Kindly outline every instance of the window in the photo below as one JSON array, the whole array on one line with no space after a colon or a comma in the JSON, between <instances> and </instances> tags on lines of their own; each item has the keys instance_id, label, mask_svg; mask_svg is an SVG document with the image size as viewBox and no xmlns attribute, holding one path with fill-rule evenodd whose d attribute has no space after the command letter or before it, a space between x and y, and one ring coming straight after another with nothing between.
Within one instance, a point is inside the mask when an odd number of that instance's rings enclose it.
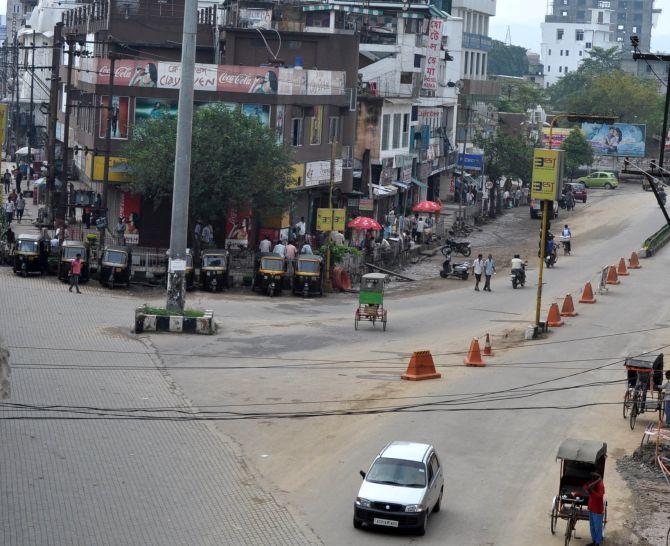
<instances>
[{"instance_id":1,"label":"window","mask_svg":"<svg viewBox=\"0 0 670 546\"><path fill-rule=\"evenodd\" d=\"M321 145L321 138L323 118L323 106L315 106L313 109L312 116L308 119L310 119L310 136L309 134L310 145Z\"/></svg>"},{"instance_id":2,"label":"window","mask_svg":"<svg viewBox=\"0 0 670 546\"><path fill-rule=\"evenodd\" d=\"M568 68L566 65L564 68L564 73L567 74L568 72Z\"/></svg>"},{"instance_id":3,"label":"window","mask_svg":"<svg viewBox=\"0 0 670 546\"><path fill-rule=\"evenodd\" d=\"M598 14L597 20L598 24L603 24L604 22L604 14L601 10Z\"/></svg>"},{"instance_id":4,"label":"window","mask_svg":"<svg viewBox=\"0 0 670 546\"><path fill-rule=\"evenodd\" d=\"M560 50L560 56L563 56L563 50Z\"/></svg>"},{"instance_id":5,"label":"window","mask_svg":"<svg viewBox=\"0 0 670 546\"><path fill-rule=\"evenodd\" d=\"M413 73L411 72L401 72L400 77L400 83L403 84L410 84L411 86L413 79Z\"/></svg>"},{"instance_id":6,"label":"window","mask_svg":"<svg viewBox=\"0 0 670 546\"><path fill-rule=\"evenodd\" d=\"M418 121L418 106L412 106L411 115L411 121Z\"/></svg>"},{"instance_id":7,"label":"window","mask_svg":"<svg viewBox=\"0 0 670 546\"><path fill-rule=\"evenodd\" d=\"M402 147L404 148L408 146L409 140L409 114L403 114L402 133Z\"/></svg>"},{"instance_id":8,"label":"window","mask_svg":"<svg viewBox=\"0 0 670 546\"><path fill-rule=\"evenodd\" d=\"M423 55L415 54L414 57L414 67L417 68L421 68L422 56Z\"/></svg>"},{"instance_id":9,"label":"window","mask_svg":"<svg viewBox=\"0 0 670 546\"><path fill-rule=\"evenodd\" d=\"M549 64L547 67L547 73L550 73L551 70L551 66Z\"/></svg>"},{"instance_id":10,"label":"window","mask_svg":"<svg viewBox=\"0 0 670 546\"><path fill-rule=\"evenodd\" d=\"M393 149L397 149L400 147L400 143L401 123L402 114L397 113L393 115L393 134L392 145Z\"/></svg>"},{"instance_id":11,"label":"window","mask_svg":"<svg viewBox=\"0 0 670 546\"><path fill-rule=\"evenodd\" d=\"M381 145L383 150L389 150L389 139L391 118L389 114L384 114L382 118L382 141Z\"/></svg>"},{"instance_id":12,"label":"window","mask_svg":"<svg viewBox=\"0 0 670 546\"><path fill-rule=\"evenodd\" d=\"M556 39L558 40L562 40L564 35L564 29L557 29L556 34Z\"/></svg>"},{"instance_id":13,"label":"window","mask_svg":"<svg viewBox=\"0 0 670 546\"><path fill-rule=\"evenodd\" d=\"M292 125L291 142L292 146L301 146L302 144L303 122L303 118L292 118Z\"/></svg>"},{"instance_id":14,"label":"window","mask_svg":"<svg viewBox=\"0 0 670 546\"><path fill-rule=\"evenodd\" d=\"M565 50L565 55L566 57L569 56L569 50Z\"/></svg>"},{"instance_id":15,"label":"window","mask_svg":"<svg viewBox=\"0 0 670 546\"><path fill-rule=\"evenodd\" d=\"M568 11L562 11L561 14L563 17L567 17L568 15Z\"/></svg>"},{"instance_id":16,"label":"window","mask_svg":"<svg viewBox=\"0 0 670 546\"><path fill-rule=\"evenodd\" d=\"M575 40L578 41L583 41L584 39L584 31L582 30L576 30L575 33Z\"/></svg>"},{"instance_id":17,"label":"window","mask_svg":"<svg viewBox=\"0 0 670 546\"><path fill-rule=\"evenodd\" d=\"M551 51L553 50L549 49L548 50L548 56L551 56Z\"/></svg>"},{"instance_id":18,"label":"window","mask_svg":"<svg viewBox=\"0 0 670 546\"><path fill-rule=\"evenodd\" d=\"M611 6L611 1L607 0L601 0L599 1L598 2L598 8L610 8Z\"/></svg>"},{"instance_id":19,"label":"window","mask_svg":"<svg viewBox=\"0 0 670 546\"><path fill-rule=\"evenodd\" d=\"M623 24L619 24L618 26L617 24L617 30L622 30L624 29L624 25Z\"/></svg>"},{"instance_id":20,"label":"window","mask_svg":"<svg viewBox=\"0 0 670 546\"><path fill-rule=\"evenodd\" d=\"M632 31L635 35L638 31L637 28L639 27L635 26L634 26L632 27Z\"/></svg>"},{"instance_id":21,"label":"window","mask_svg":"<svg viewBox=\"0 0 670 546\"><path fill-rule=\"evenodd\" d=\"M559 66L559 73L562 73L562 66Z\"/></svg>"},{"instance_id":22,"label":"window","mask_svg":"<svg viewBox=\"0 0 670 546\"><path fill-rule=\"evenodd\" d=\"M563 5L567 5L566 6L568 5L568 0L563 0Z\"/></svg>"},{"instance_id":23,"label":"window","mask_svg":"<svg viewBox=\"0 0 670 546\"><path fill-rule=\"evenodd\" d=\"M332 115L329 119L328 142L331 143L340 141L340 118Z\"/></svg>"},{"instance_id":24,"label":"window","mask_svg":"<svg viewBox=\"0 0 670 546\"><path fill-rule=\"evenodd\" d=\"M467 75L468 75L469 62L470 53L466 51L465 53L464 68L464 74Z\"/></svg>"},{"instance_id":25,"label":"window","mask_svg":"<svg viewBox=\"0 0 670 546\"><path fill-rule=\"evenodd\" d=\"M592 43L590 42L586 42L585 45L585 49L591 49L592 47Z\"/></svg>"},{"instance_id":26,"label":"window","mask_svg":"<svg viewBox=\"0 0 670 546\"><path fill-rule=\"evenodd\" d=\"M579 50L578 54L580 57L583 56L583 51L581 50Z\"/></svg>"}]
</instances>

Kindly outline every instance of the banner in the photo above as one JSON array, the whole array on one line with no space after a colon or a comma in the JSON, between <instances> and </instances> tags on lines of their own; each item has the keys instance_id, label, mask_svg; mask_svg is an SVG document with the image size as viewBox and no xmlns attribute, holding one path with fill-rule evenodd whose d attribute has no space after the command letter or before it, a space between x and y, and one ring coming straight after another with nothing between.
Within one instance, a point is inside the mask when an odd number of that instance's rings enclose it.
<instances>
[{"instance_id":1,"label":"banner","mask_svg":"<svg viewBox=\"0 0 670 546\"><path fill-rule=\"evenodd\" d=\"M5 135L7 119L7 114L8 104L0 104L0 154L3 147Z\"/></svg>"},{"instance_id":2,"label":"banner","mask_svg":"<svg viewBox=\"0 0 670 546\"><path fill-rule=\"evenodd\" d=\"M278 84L277 68L269 67L255 67L233 66L222 65L218 67L218 77L216 91L223 92L253 93L260 94L277 94Z\"/></svg>"},{"instance_id":3,"label":"banner","mask_svg":"<svg viewBox=\"0 0 670 546\"><path fill-rule=\"evenodd\" d=\"M596 155L612 156L645 157L645 152L646 125L640 124L628 124L620 123L610 124L582 123L582 130L593 149Z\"/></svg>"},{"instance_id":4,"label":"banner","mask_svg":"<svg viewBox=\"0 0 670 546\"><path fill-rule=\"evenodd\" d=\"M544 148L560 149L561 145L565 139L570 133L572 129L566 128L554 128L551 132L551 145L549 140L550 132L550 128L544 127L542 130L542 144Z\"/></svg>"},{"instance_id":5,"label":"banner","mask_svg":"<svg viewBox=\"0 0 670 546\"><path fill-rule=\"evenodd\" d=\"M557 200L560 193L560 185L562 178L563 154L563 150L534 149L533 167L531 189L531 198L542 200Z\"/></svg>"},{"instance_id":6,"label":"banner","mask_svg":"<svg viewBox=\"0 0 670 546\"><path fill-rule=\"evenodd\" d=\"M217 86L218 71L216 65L196 64L194 71L194 90L199 91L217 91ZM179 89L181 86L181 63L177 62L160 62L158 65L158 87L168 89Z\"/></svg>"},{"instance_id":7,"label":"banner","mask_svg":"<svg viewBox=\"0 0 670 546\"><path fill-rule=\"evenodd\" d=\"M111 131L111 139L128 139L129 110L129 97L125 97L113 96L112 102ZM99 138L105 138L109 114L109 96L101 96L100 101L100 113Z\"/></svg>"},{"instance_id":8,"label":"banner","mask_svg":"<svg viewBox=\"0 0 670 546\"><path fill-rule=\"evenodd\" d=\"M178 109L178 102L175 100L171 100L157 99L137 97L135 103L135 125L147 119L158 118L167 115L176 116Z\"/></svg>"},{"instance_id":9,"label":"banner","mask_svg":"<svg viewBox=\"0 0 670 546\"><path fill-rule=\"evenodd\" d=\"M305 187L326 184L330 182L330 161L324 161L308 162L305 167ZM334 183L341 182L342 178L342 160L338 158L335 162L335 166Z\"/></svg>"},{"instance_id":10,"label":"banner","mask_svg":"<svg viewBox=\"0 0 670 546\"><path fill-rule=\"evenodd\" d=\"M441 49L442 35L442 29L443 21L440 19L434 18L429 21L428 36L428 40L425 61L424 75L422 85L422 89L431 90L437 90L438 86L439 58Z\"/></svg>"},{"instance_id":11,"label":"banner","mask_svg":"<svg viewBox=\"0 0 670 546\"><path fill-rule=\"evenodd\" d=\"M317 208L316 227L317 231L344 231L345 227L346 209Z\"/></svg>"},{"instance_id":12,"label":"banner","mask_svg":"<svg viewBox=\"0 0 670 546\"><path fill-rule=\"evenodd\" d=\"M483 168L483 154L467 154L459 153L457 165L462 168L466 170L481 171Z\"/></svg>"},{"instance_id":13,"label":"banner","mask_svg":"<svg viewBox=\"0 0 670 546\"><path fill-rule=\"evenodd\" d=\"M141 199L141 195L128 192L123 192L121 196L120 210L119 213L122 218L126 228L124 234L124 243L130 245L139 245L140 221Z\"/></svg>"},{"instance_id":14,"label":"banner","mask_svg":"<svg viewBox=\"0 0 670 546\"><path fill-rule=\"evenodd\" d=\"M251 224L252 214L251 210L233 212L235 211L230 210L227 216L226 229L226 235L225 244L226 248L234 247L243 248L247 248L249 243L249 235Z\"/></svg>"}]
</instances>

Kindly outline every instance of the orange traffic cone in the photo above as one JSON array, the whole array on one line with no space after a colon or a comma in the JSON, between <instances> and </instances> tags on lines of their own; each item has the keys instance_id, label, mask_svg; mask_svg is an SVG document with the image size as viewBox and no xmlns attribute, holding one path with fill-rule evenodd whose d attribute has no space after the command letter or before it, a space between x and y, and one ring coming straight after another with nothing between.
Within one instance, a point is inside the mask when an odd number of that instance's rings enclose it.
<instances>
[{"instance_id":1,"label":"orange traffic cone","mask_svg":"<svg viewBox=\"0 0 670 546\"><path fill-rule=\"evenodd\" d=\"M575 310L572 297L569 293L564 299L562 308L559 316L572 317L579 315Z\"/></svg>"},{"instance_id":2,"label":"orange traffic cone","mask_svg":"<svg viewBox=\"0 0 670 546\"><path fill-rule=\"evenodd\" d=\"M493 356L492 348L489 333L486 333L485 344L485 346L482 354L485 356Z\"/></svg>"},{"instance_id":3,"label":"orange traffic cone","mask_svg":"<svg viewBox=\"0 0 670 546\"><path fill-rule=\"evenodd\" d=\"M437 372L430 351L415 351L412 355L406 373L401 375L401 379L414 381L421 380L440 378L441 374Z\"/></svg>"},{"instance_id":4,"label":"orange traffic cone","mask_svg":"<svg viewBox=\"0 0 670 546\"><path fill-rule=\"evenodd\" d=\"M626 267L625 261L626 260L622 257L619 262L617 270L617 275L620 276L628 276L630 275Z\"/></svg>"},{"instance_id":5,"label":"orange traffic cone","mask_svg":"<svg viewBox=\"0 0 670 546\"><path fill-rule=\"evenodd\" d=\"M550 307L549 312L547 318L547 325L550 327L560 327L564 325L564 322L561 320L559 310L557 303L553 303Z\"/></svg>"},{"instance_id":6,"label":"orange traffic cone","mask_svg":"<svg viewBox=\"0 0 670 546\"><path fill-rule=\"evenodd\" d=\"M616 270L614 266L609 266L606 282L606 284L610 284L615 285L620 284Z\"/></svg>"},{"instance_id":7,"label":"orange traffic cone","mask_svg":"<svg viewBox=\"0 0 670 546\"><path fill-rule=\"evenodd\" d=\"M596 303L596 299L594 296L591 284L589 281L585 285L582 295L579 301L580 303L591 304Z\"/></svg>"},{"instance_id":8,"label":"orange traffic cone","mask_svg":"<svg viewBox=\"0 0 670 546\"><path fill-rule=\"evenodd\" d=\"M629 260L629 269L639 269L643 266L640 265L638 256L636 252L632 252L631 256Z\"/></svg>"},{"instance_id":9,"label":"orange traffic cone","mask_svg":"<svg viewBox=\"0 0 670 546\"><path fill-rule=\"evenodd\" d=\"M469 366L482 367L486 365L482 358L480 350L479 343L477 338L473 338L467 355L465 359L464 358L464 363Z\"/></svg>"}]
</instances>

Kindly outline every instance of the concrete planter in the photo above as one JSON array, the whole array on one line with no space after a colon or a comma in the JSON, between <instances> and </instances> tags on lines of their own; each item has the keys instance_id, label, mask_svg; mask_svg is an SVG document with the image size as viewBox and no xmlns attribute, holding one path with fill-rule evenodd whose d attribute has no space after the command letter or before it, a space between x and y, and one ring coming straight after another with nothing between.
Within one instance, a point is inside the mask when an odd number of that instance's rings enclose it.
<instances>
[{"instance_id":1,"label":"concrete planter","mask_svg":"<svg viewBox=\"0 0 670 546\"><path fill-rule=\"evenodd\" d=\"M211 335L215 333L217 328L212 311L206 310L203 317L187 317L179 315L172 315L168 316L154 315L145 313L143 307L138 307L135 311L135 322L134 333L153 332L163 332L193 334Z\"/></svg>"}]
</instances>

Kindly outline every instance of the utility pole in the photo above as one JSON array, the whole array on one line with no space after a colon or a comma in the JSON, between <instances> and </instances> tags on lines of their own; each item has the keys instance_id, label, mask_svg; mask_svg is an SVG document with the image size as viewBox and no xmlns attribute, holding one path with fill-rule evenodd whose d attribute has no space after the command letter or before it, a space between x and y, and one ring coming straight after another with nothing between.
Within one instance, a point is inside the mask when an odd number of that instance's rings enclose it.
<instances>
[{"instance_id":1,"label":"utility pole","mask_svg":"<svg viewBox=\"0 0 670 546\"><path fill-rule=\"evenodd\" d=\"M19 58L18 35L14 34L14 48L13 55L15 70L15 75L14 79L15 85L15 119L14 137L15 151L19 148L19 125L20 113L19 90Z\"/></svg>"},{"instance_id":2,"label":"utility pole","mask_svg":"<svg viewBox=\"0 0 670 546\"><path fill-rule=\"evenodd\" d=\"M465 166L465 159L469 128L470 120L470 114L471 110L469 106L466 106L465 129L463 144L463 148L462 155L459 162L461 166L460 183L458 193L458 217L460 222L462 215L462 205L463 189L465 181L465 174L464 170Z\"/></svg>"},{"instance_id":3,"label":"utility pole","mask_svg":"<svg viewBox=\"0 0 670 546\"><path fill-rule=\"evenodd\" d=\"M100 232L100 248L104 249L107 226L110 220L107 216L108 204L109 169L110 163L111 139L112 113L113 96L114 90L115 67L116 55L112 52L108 50L108 58L110 58L110 68L108 94L107 119L105 137L105 147L103 177L102 200L102 206L106 220L102 225Z\"/></svg>"},{"instance_id":4,"label":"utility pole","mask_svg":"<svg viewBox=\"0 0 670 546\"><path fill-rule=\"evenodd\" d=\"M69 166L69 142L71 85L72 72L74 56L74 40L70 37L67 38L68 52L68 59L65 90L65 101L64 130L63 141L64 145L62 167L62 182L60 200L60 205L58 209L58 215L62 213L63 227L60 231L60 242L62 243L65 233L65 223L67 219L68 176Z\"/></svg>"},{"instance_id":5,"label":"utility pole","mask_svg":"<svg viewBox=\"0 0 670 546\"><path fill-rule=\"evenodd\" d=\"M30 105L28 127L28 156L27 185L29 185L30 181L32 161L31 159L32 155L32 150L34 127L34 101L35 57L35 38L36 34L34 29L32 33L31 56L31 72L30 95Z\"/></svg>"},{"instance_id":6,"label":"utility pole","mask_svg":"<svg viewBox=\"0 0 670 546\"><path fill-rule=\"evenodd\" d=\"M60 21L54 28L51 70L49 106L49 116L47 132L48 137L47 160L48 165L47 180L47 209L49 216L49 223L52 223L55 217L54 212L53 194L55 190L56 168L56 130L58 110L58 99L60 88L59 70L62 51L62 31L63 25Z\"/></svg>"},{"instance_id":7,"label":"utility pole","mask_svg":"<svg viewBox=\"0 0 670 546\"><path fill-rule=\"evenodd\" d=\"M325 287L328 292L332 291L332 287L330 271L331 261L331 249L333 224L334 220L333 197L333 193L335 181L336 153L337 151L337 135L333 134L332 136L330 165L329 188L329 203L330 225L330 229L328 233L326 242Z\"/></svg>"},{"instance_id":8,"label":"utility pole","mask_svg":"<svg viewBox=\"0 0 670 546\"><path fill-rule=\"evenodd\" d=\"M169 261L167 280L167 300L166 307L168 311L182 313L185 305L185 277L190 181L191 148L193 117L194 77L197 31L197 0L185 0L181 61L181 84L179 94L172 209Z\"/></svg>"}]
</instances>

